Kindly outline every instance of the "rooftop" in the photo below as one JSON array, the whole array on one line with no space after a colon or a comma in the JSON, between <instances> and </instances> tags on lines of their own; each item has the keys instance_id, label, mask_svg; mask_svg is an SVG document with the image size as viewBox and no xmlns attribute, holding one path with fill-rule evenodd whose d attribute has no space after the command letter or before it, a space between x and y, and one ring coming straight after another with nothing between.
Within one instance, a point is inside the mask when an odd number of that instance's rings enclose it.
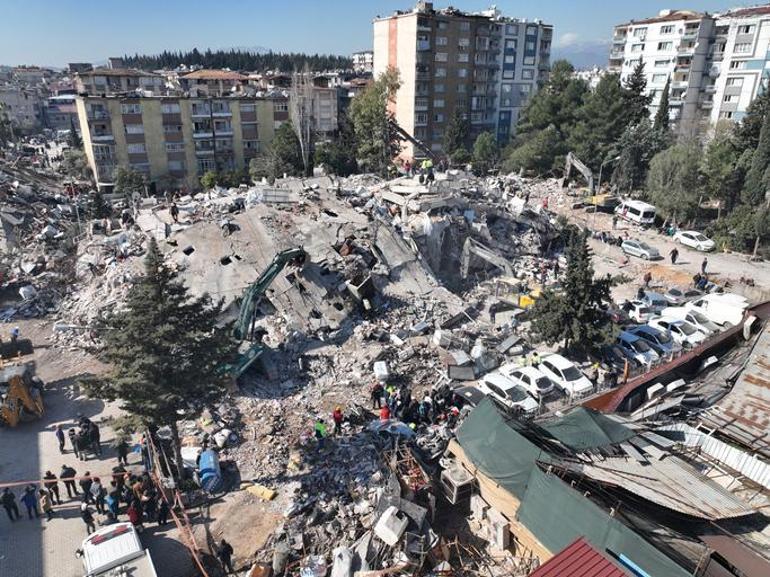
<instances>
[{"instance_id":1,"label":"rooftop","mask_svg":"<svg viewBox=\"0 0 770 577\"><path fill-rule=\"evenodd\" d=\"M640 20L634 20L618 25L618 27L632 25L636 25L651 24L665 22L699 20L703 18L707 14L694 11L686 10L673 10L669 12L665 11L657 16Z\"/></svg>"},{"instance_id":2,"label":"rooftop","mask_svg":"<svg viewBox=\"0 0 770 577\"><path fill-rule=\"evenodd\" d=\"M742 18L767 15L770 15L770 5L762 5L760 6L756 6L745 8L741 8L729 10L726 12L719 14L720 17L738 18Z\"/></svg>"},{"instance_id":3,"label":"rooftop","mask_svg":"<svg viewBox=\"0 0 770 577\"><path fill-rule=\"evenodd\" d=\"M580 537L532 573L529 577L627 577L627 573L622 570L605 556L591 545L584 537Z\"/></svg>"},{"instance_id":4,"label":"rooftop","mask_svg":"<svg viewBox=\"0 0 770 577\"><path fill-rule=\"evenodd\" d=\"M235 71L214 69L202 69L182 75L181 78L195 80L230 80L245 81L249 78Z\"/></svg>"},{"instance_id":5,"label":"rooftop","mask_svg":"<svg viewBox=\"0 0 770 577\"><path fill-rule=\"evenodd\" d=\"M96 68L90 71L78 72L76 74L81 77L96 76L102 76L123 77L127 76L132 77L161 77L158 74L151 72L135 69L125 68Z\"/></svg>"}]
</instances>

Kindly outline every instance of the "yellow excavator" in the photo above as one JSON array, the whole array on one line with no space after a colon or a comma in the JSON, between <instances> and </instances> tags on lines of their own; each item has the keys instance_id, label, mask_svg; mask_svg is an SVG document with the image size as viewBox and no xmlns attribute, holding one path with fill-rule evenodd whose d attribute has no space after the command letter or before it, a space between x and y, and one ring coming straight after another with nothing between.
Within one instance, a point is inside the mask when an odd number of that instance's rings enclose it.
<instances>
[{"instance_id":1,"label":"yellow excavator","mask_svg":"<svg viewBox=\"0 0 770 577\"><path fill-rule=\"evenodd\" d=\"M15 428L20 422L33 420L41 418L45 412L42 399L42 381L34 375L34 363L23 363L21 364L8 365L0 369L0 395L2 399L0 406L0 423Z\"/></svg>"}]
</instances>

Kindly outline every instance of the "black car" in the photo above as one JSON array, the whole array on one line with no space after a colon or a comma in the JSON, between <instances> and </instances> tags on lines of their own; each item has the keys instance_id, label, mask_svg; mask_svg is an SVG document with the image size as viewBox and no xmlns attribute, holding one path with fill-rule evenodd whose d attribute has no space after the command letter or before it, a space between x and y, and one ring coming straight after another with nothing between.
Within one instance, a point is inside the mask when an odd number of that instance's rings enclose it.
<instances>
[{"instance_id":1,"label":"black car","mask_svg":"<svg viewBox=\"0 0 770 577\"><path fill-rule=\"evenodd\" d=\"M640 364L637 360L630 357L625 354L622 348L614 344L601 346L599 353L599 362L607 369L611 368L621 374L625 369L626 360L629 364L629 370L639 369Z\"/></svg>"}]
</instances>

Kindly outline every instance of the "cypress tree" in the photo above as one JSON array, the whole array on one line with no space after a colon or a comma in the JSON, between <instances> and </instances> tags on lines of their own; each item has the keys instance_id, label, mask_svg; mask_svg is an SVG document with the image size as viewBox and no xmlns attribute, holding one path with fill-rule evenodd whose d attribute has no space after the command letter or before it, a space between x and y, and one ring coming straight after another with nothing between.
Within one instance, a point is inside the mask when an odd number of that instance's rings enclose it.
<instances>
[{"instance_id":1,"label":"cypress tree","mask_svg":"<svg viewBox=\"0 0 770 577\"><path fill-rule=\"evenodd\" d=\"M759 141L752 157L750 169L747 174L742 194L742 199L743 203L752 206L756 206L764 202L766 192L768 191L768 168L770 165L770 114L765 114L759 137Z\"/></svg>"},{"instance_id":2,"label":"cypress tree","mask_svg":"<svg viewBox=\"0 0 770 577\"><path fill-rule=\"evenodd\" d=\"M666 82L654 120L653 128L657 131L662 132L668 131L669 127L669 104L670 82L670 77Z\"/></svg>"}]
</instances>

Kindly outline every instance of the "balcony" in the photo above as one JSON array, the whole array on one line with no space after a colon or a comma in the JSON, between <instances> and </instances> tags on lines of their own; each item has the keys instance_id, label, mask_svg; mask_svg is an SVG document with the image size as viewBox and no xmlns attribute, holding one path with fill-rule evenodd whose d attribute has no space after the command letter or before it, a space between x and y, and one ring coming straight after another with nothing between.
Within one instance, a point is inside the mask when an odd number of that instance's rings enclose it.
<instances>
[{"instance_id":1,"label":"balcony","mask_svg":"<svg viewBox=\"0 0 770 577\"><path fill-rule=\"evenodd\" d=\"M105 110L90 110L87 116L89 120L107 120L110 118L109 113Z\"/></svg>"},{"instance_id":2,"label":"balcony","mask_svg":"<svg viewBox=\"0 0 770 577\"><path fill-rule=\"evenodd\" d=\"M704 87L703 90L706 94L714 94L716 91L716 85L712 84L711 84Z\"/></svg>"},{"instance_id":3,"label":"balcony","mask_svg":"<svg viewBox=\"0 0 770 577\"><path fill-rule=\"evenodd\" d=\"M191 117L211 117L211 110L209 107L205 107L201 106L202 107L192 106Z\"/></svg>"},{"instance_id":4,"label":"balcony","mask_svg":"<svg viewBox=\"0 0 770 577\"><path fill-rule=\"evenodd\" d=\"M213 138L213 131L209 130L203 130L194 132L193 135L194 138Z\"/></svg>"},{"instance_id":5,"label":"balcony","mask_svg":"<svg viewBox=\"0 0 770 577\"><path fill-rule=\"evenodd\" d=\"M713 108L713 101L709 100L710 101L704 101L700 102L700 107L705 110L708 110Z\"/></svg>"},{"instance_id":6,"label":"balcony","mask_svg":"<svg viewBox=\"0 0 770 577\"><path fill-rule=\"evenodd\" d=\"M431 45L430 41L426 40L418 40L417 43L417 50L420 51L428 51L431 49Z\"/></svg>"},{"instance_id":7,"label":"balcony","mask_svg":"<svg viewBox=\"0 0 770 577\"><path fill-rule=\"evenodd\" d=\"M625 44L627 40L627 36L615 36L617 37L613 37L612 42L614 44L619 45L623 45Z\"/></svg>"},{"instance_id":8,"label":"balcony","mask_svg":"<svg viewBox=\"0 0 770 577\"><path fill-rule=\"evenodd\" d=\"M623 58L624 54L624 50L622 49L618 49L620 50L613 49L610 53L610 58Z\"/></svg>"},{"instance_id":9,"label":"balcony","mask_svg":"<svg viewBox=\"0 0 770 577\"><path fill-rule=\"evenodd\" d=\"M684 31L682 38L685 41L692 40L696 40L698 37L699 32L698 28L689 28Z\"/></svg>"},{"instance_id":10,"label":"balcony","mask_svg":"<svg viewBox=\"0 0 770 577\"><path fill-rule=\"evenodd\" d=\"M91 135L91 141L101 143L106 142L114 142L114 137L112 133L102 132L96 132Z\"/></svg>"}]
</instances>

